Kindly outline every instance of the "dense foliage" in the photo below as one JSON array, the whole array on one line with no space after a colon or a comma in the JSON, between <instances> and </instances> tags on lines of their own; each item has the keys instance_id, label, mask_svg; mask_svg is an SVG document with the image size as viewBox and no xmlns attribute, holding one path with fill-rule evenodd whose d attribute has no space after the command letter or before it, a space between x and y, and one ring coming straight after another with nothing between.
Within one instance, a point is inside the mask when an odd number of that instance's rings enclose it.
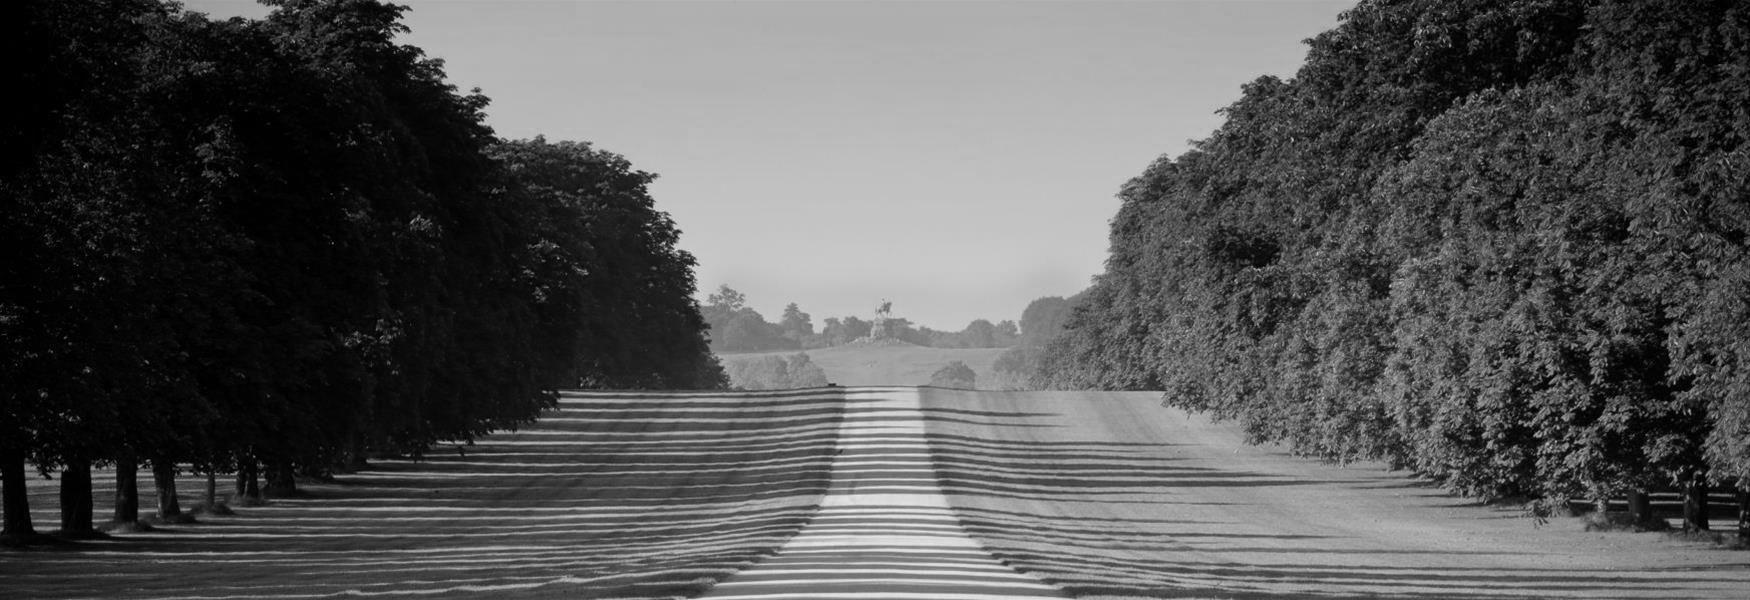
<instances>
[{"instance_id":1,"label":"dense foliage","mask_svg":"<svg viewBox=\"0 0 1750 600\"><path fill-rule=\"evenodd\" d=\"M463 440L528 421L554 402L555 387L722 387L724 376L705 346L688 255L675 249L677 229L644 192L651 176L585 144L499 141L482 122L487 98L445 84L441 62L395 40L402 8L369 0L282 0L265 20L212 21L157 0L28 1L14 11L25 48L16 74L29 101L1 132L0 199L0 347L0 466L5 468L5 532L17 536L31 533L22 487L26 460L44 471L65 466L63 494L97 463L114 463L129 487L135 465L150 461L164 486L179 464L252 476L264 466L271 485L290 485L294 473L320 474L374 452L419 453L435 441ZM63 520L74 531L90 528L88 496L83 519Z\"/></svg>"},{"instance_id":2,"label":"dense foliage","mask_svg":"<svg viewBox=\"0 0 1750 600\"><path fill-rule=\"evenodd\" d=\"M956 360L948 363L933 373L928 385L937 387L972 390L977 388L977 380L976 373L962 361Z\"/></svg>"},{"instance_id":3,"label":"dense foliage","mask_svg":"<svg viewBox=\"0 0 1750 600\"><path fill-rule=\"evenodd\" d=\"M734 389L751 390L779 390L823 387L828 385L829 381L823 369L812 361L805 352L782 357L770 355L730 362L728 368L730 384Z\"/></svg>"},{"instance_id":4,"label":"dense foliage","mask_svg":"<svg viewBox=\"0 0 1750 600\"><path fill-rule=\"evenodd\" d=\"M1345 13L1338 27L1311 40L1307 61L1291 80L1263 77L1246 86L1218 131L1181 156L1161 159L1124 187L1112 230L1109 262L1035 372L1054 386L1165 390L1168 403L1238 420L1255 440L1285 442L1299 452L1338 460L1384 459L1480 497L1599 498L1633 490L1681 488L1695 498L1710 481L1750 489L1750 201L1750 4L1727 1L1602 0L1369 0Z\"/></svg>"},{"instance_id":5,"label":"dense foliage","mask_svg":"<svg viewBox=\"0 0 1750 600\"><path fill-rule=\"evenodd\" d=\"M993 377L996 389L1030 389L1038 387L1036 380L1045 379L1036 375L1044 368L1045 349L1047 344L1058 336L1068 319L1074 306L1081 301L1082 295L1069 298L1051 296L1038 298L1029 303L1022 312L1020 335L1015 344L1003 352L992 365Z\"/></svg>"}]
</instances>

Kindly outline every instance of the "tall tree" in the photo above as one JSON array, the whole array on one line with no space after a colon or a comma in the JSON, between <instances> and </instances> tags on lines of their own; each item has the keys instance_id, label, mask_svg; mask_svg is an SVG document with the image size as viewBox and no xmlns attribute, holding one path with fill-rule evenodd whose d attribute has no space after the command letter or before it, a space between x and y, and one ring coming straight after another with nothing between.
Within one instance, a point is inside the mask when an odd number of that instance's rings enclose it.
<instances>
[{"instance_id":1,"label":"tall tree","mask_svg":"<svg viewBox=\"0 0 1750 600\"><path fill-rule=\"evenodd\" d=\"M1246 86L1219 129L1182 156L1164 157L1122 188L1107 267L1033 368L1053 385L1159 388L1171 403L1239 420L1253 439L1285 442L1298 452L1336 459L1379 458L1439 478L1455 489L1483 497L1530 495L1553 503L1658 488L1682 489L1690 499L1686 525L1706 528L1703 494L1711 483L1746 484L1740 343L1743 317L1744 179L1738 169L1744 135L1746 9L1736 3L1534 0L1365 2L1345 13L1338 27L1311 40L1307 61L1291 80L1263 77Z\"/></svg>"}]
</instances>

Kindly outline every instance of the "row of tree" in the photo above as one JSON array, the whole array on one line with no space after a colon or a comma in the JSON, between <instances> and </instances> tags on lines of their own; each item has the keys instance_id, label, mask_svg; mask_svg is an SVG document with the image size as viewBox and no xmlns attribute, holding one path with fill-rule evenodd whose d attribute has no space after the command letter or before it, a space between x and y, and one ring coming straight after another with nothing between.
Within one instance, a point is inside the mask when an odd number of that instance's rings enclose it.
<instances>
[{"instance_id":1,"label":"row of tree","mask_svg":"<svg viewBox=\"0 0 1750 600\"><path fill-rule=\"evenodd\" d=\"M1306 62L1289 81L1266 76L1246 85L1218 131L1181 156L1161 159L1123 188L1107 265L1034 371L1036 383L1055 386L1166 390L1167 403L1239 420L1254 440L1285 442L1301 453L1341 460L1381 459L1438 479L1453 489L1484 498L1531 497L1546 504L1624 494L1645 515L1644 490L1684 490L1688 527L1706 528L1705 497L1711 483L1750 491L1750 145L1750 51L1750 6L1742 2L1637 0L1367 0L1345 13L1339 26L1312 39Z\"/></svg>"},{"instance_id":2,"label":"row of tree","mask_svg":"<svg viewBox=\"0 0 1750 600\"><path fill-rule=\"evenodd\" d=\"M723 353L756 352L825 348L842 345L872 336L877 325L883 328L879 336L923 346L947 348L999 348L1011 346L1019 337L1018 327L1013 321L991 322L985 319L975 319L959 332L939 331L916 325L906 319L887 316L873 320L865 320L855 316L825 318L820 331L816 331L810 314L802 311L796 303L787 304L778 323L773 323L747 304L746 296L725 284L708 297L701 310L710 329L712 350Z\"/></svg>"},{"instance_id":3,"label":"row of tree","mask_svg":"<svg viewBox=\"0 0 1750 600\"><path fill-rule=\"evenodd\" d=\"M290 488L295 476L348 467L374 453L418 453L436 441L461 440L527 422L553 403L558 386L712 388L725 385L693 300L692 257L675 248L678 231L645 192L652 176L586 144L497 140L482 122L487 99L446 84L440 62L395 41L402 9L372 0L282 0L264 20L212 21L160 0L24 1L8 20L17 103L0 136L0 406L0 469L3 473L4 535L13 540L34 536L25 489L28 463L44 473L60 470L64 533L77 536L92 531L91 468L113 464L118 478L117 521L136 521L135 468L149 463L174 517L178 467L239 474L239 489Z\"/></svg>"}]
</instances>

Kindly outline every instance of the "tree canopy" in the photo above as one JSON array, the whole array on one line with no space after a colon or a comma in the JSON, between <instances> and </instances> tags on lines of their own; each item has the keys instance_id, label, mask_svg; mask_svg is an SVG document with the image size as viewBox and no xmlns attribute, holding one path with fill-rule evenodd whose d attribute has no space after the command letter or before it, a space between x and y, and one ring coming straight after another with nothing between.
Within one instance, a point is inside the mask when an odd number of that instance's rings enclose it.
<instances>
[{"instance_id":1,"label":"tree canopy","mask_svg":"<svg viewBox=\"0 0 1750 600\"><path fill-rule=\"evenodd\" d=\"M1655 487L1694 490L1707 479L1750 489L1750 388L1745 385L1750 178L1744 177L1750 75L1750 7L1730 1L1363 1L1310 43L1307 61L1291 79L1263 77L1245 86L1220 128L1182 156L1161 158L1122 188L1106 266L1033 372L1054 386L1163 390L1169 403L1240 421L1254 440L1285 442L1301 453L1338 460L1383 459L1482 498L1532 497L1554 502Z\"/></svg>"},{"instance_id":2,"label":"tree canopy","mask_svg":"<svg viewBox=\"0 0 1750 600\"><path fill-rule=\"evenodd\" d=\"M31 103L0 134L0 235L9 259L0 262L0 395L0 466L5 466L6 533L30 534L19 471L27 459L42 470L100 462L196 465L204 470L267 469L284 482L295 472L318 473L371 452L418 453L435 441L462 440L529 421L554 402L557 387L722 387L723 373L707 350L693 294L692 258L674 247L679 233L644 191L651 176L585 144L497 140L484 122L485 96L459 92L445 81L441 62L396 41L404 8L371 0L282 0L266 19L213 21L156 0L77 2L28 0L17 9L28 47L17 76L31 86Z\"/></svg>"}]
</instances>

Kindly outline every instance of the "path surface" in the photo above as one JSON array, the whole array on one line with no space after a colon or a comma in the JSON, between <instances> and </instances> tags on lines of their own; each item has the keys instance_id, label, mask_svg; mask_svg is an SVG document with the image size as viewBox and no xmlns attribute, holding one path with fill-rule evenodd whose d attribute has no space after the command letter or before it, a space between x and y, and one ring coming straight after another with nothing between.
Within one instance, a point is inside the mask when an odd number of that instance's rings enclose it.
<instances>
[{"instance_id":1,"label":"path surface","mask_svg":"<svg viewBox=\"0 0 1750 600\"><path fill-rule=\"evenodd\" d=\"M718 600L847 599L896 599L977 600L1066 598L1061 592L1000 562L964 531L936 482L917 388L911 388L849 391L829 488L820 509L798 535L783 546L776 555L714 587L705 597Z\"/></svg>"},{"instance_id":2,"label":"path surface","mask_svg":"<svg viewBox=\"0 0 1750 600\"><path fill-rule=\"evenodd\" d=\"M1394 598L1419 600L1521 598L1750 598L1750 552L1717 550L1711 544L1678 542L1657 533L1588 533L1577 518L1554 519L1540 528L1516 509L1479 506L1368 463L1340 467L1288 456L1277 449L1246 446L1238 429L1160 406L1154 393L976 392L924 389L924 408L943 489L968 530L994 553L1082 598Z\"/></svg>"},{"instance_id":3,"label":"path surface","mask_svg":"<svg viewBox=\"0 0 1750 600\"><path fill-rule=\"evenodd\" d=\"M769 393L651 394L567 394L556 409L520 432L495 434L464 450L440 447L424 461L377 461L372 468L232 516L71 547L0 551L0 598L302 599L363 597L636 599L687 598L792 600L1141 598L1490 600L1504 598L1750 598L1750 555L1650 534L1585 533L1576 519L1557 519L1540 528L1514 510L1481 507L1368 464L1339 468L1244 445L1234 428L1159 407L1155 393L964 392L926 388L851 388ZM39 530L56 524L54 481L32 480L31 501ZM109 511L112 482L99 481L99 514ZM182 480L184 503L199 486L193 478Z\"/></svg>"}]
</instances>

